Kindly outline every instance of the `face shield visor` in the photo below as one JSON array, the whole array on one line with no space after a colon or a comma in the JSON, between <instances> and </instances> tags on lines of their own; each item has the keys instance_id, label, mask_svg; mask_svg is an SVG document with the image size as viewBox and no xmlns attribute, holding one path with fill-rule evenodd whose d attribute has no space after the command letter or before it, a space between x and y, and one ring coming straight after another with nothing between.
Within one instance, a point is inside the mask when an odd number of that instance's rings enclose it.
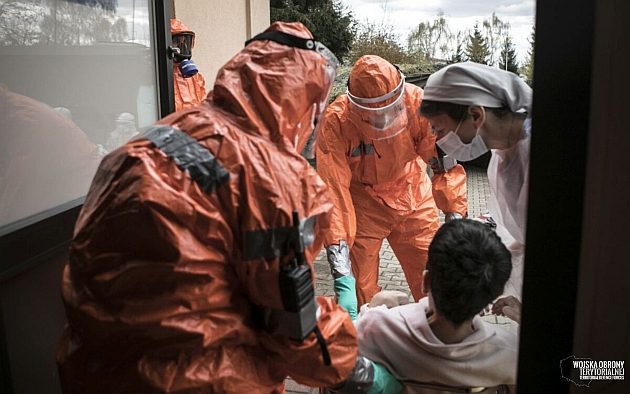
<instances>
[{"instance_id":1,"label":"face shield visor","mask_svg":"<svg viewBox=\"0 0 630 394\"><path fill-rule=\"evenodd\" d=\"M319 54L323 56L326 61L325 71L327 88L323 91L325 92L320 101L314 104L313 109L313 114L311 124L311 132L304 147L301 151L301 155L308 160L313 160L315 157L315 143L319 128L320 128L323 123L323 116L329 100L337 73L337 69L340 63L334 54L325 45L315 41L315 49ZM300 146L298 143L296 146Z\"/></svg>"},{"instance_id":2,"label":"face shield visor","mask_svg":"<svg viewBox=\"0 0 630 394\"><path fill-rule=\"evenodd\" d=\"M407 114L404 101L405 85L405 76L400 71L400 81L396 88L382 96L371 98L364 98L353 95L347 88L346 93L353 110L366 125L364 131L367 137L374 140L388 139L400 133L407 126Z\"/></svg>"},{"instance_id":3,"label":"face shield visor","mask_svg":"<svg viewBox=\"0 0 630 394\"><path fill-rule=\"evenodd\" d=\"M340 64L336 56L323 44L313 39L306 39L277 31L270 31L259 34L246 42L245 45L257 40L267 40L276 42L285 45L297 48L314 51L321 55L325 59L324 74L324 88L321 95L305 113L298 123L298 127L303 127L308 124L310 131L296 133L295 146L306 159L314 159L314 147L318 128L321 124L322 118L330 96L337 73L337 69Z\"/></svg>"}]
</instances>

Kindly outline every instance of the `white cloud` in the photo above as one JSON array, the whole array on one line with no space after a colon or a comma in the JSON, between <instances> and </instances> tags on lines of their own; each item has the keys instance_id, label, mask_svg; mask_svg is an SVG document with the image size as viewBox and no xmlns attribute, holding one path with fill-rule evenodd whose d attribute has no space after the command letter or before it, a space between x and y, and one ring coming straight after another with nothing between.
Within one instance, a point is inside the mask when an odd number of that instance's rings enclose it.
<instances>
[{"instance_id":1,"label":"white cloud","mask_svg":"<svg viewBox=\"0 0 630 394\"><path fill-rule=\"evenodd\" d=\"M434 20L439 10L443 11L452 31L472 29L476 21L480 24L494 12L502 20L510 23L512 36L516 49L519 61L525 60L529 45L528 39L534 22L535 8L535 0L393 0L341 0L361 23L368 21L387 24L393 26L395 33L399 35L399 41L404 44L410 31L420 22Z\"/></svg>"}]
</instances>

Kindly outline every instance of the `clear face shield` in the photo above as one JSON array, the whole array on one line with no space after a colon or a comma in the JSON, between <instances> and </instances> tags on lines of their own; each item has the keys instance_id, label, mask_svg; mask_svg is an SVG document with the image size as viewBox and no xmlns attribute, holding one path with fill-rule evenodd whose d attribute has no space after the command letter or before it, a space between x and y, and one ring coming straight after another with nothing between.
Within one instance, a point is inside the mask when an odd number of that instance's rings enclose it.
<instances>
[{"instance_id":1,"label":"clear face shield","mask_svg":"<svg viewBox=\"0 0 630 394\"><path fill-rule=\"evenodd\" d=\"M362 121L368 125L365 129L366 137L375 140L381 140L393 137L402 131L407 124L407 114L404 101L405 85L405 76L400 71L400 82L395 89L381 96L373 98L366 98L358 97L346 90L347 96L353 108L359 115Z\"/></svg>"},{"instance_id":2,"label":"clear face shield","mask_svg":"<svg viewBox=\"0 0 630 394\"><path fill-rule=\"evenodd\" d=\"M302 150L301 155L308 160L313 160L315 157L315 143L318 131L322 124L323 124L322 119L329 100L332 89L337 73L337 69L340 64L335 55L324 45L318 42L315 42L316 50L319 53L326 59L326 77L328 86L321 100L313 105L313 113L311 123L312 131L307 141L305 146Z\"/></svg>"}]
</instances>

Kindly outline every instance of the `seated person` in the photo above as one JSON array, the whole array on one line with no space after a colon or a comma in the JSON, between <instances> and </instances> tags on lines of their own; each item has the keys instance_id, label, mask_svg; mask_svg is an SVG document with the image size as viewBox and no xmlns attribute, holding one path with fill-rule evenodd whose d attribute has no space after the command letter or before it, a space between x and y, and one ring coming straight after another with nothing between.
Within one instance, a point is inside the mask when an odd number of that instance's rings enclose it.
<instances>
[{"instance_id":1,"label":"seated person","mask_svg":"<svg viewBox=\"0 0 630 394\"><path fill-rule=\"evenodd\" d=\"M376 307L364 306L355 323L358 333L360 354L373 362L375 369L381 364L400 382L421 382L463 387L490 387L504 384L510 386L515 385L518 350L518 335L514 330L484 321L478 314L502 293L511 271L511 255L497 235L488 227L475 221L463 219L448 222L439 229L429 248L427 269L424 273L423 286L428 296L417 302L388 309L386 305ZM353 315L357 312L356 301L353 305L352 278L336 275L335 286L341 304ZM520 316L520 303L497 306L496 311L507 314L506 306L510 306ZM380 386L393 389L396 383L386 379ZM391 296L377 294L384 305ZM388 303L399 304L399 299Z\"/></svg>"}]
</instances>

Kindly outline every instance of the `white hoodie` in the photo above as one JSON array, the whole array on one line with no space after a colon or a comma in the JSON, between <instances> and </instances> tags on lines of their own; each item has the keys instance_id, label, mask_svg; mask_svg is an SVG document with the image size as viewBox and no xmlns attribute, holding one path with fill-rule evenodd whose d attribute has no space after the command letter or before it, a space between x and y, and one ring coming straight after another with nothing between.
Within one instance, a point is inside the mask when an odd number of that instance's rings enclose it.
<instances>
[{"instance_id":1,"label":"white hoodie","mask_svg":"<svg viewBox=\"0 0 630 394\"><path fill-rule=\"evenodd\" d=\"M442 384L454 386L486 387L504 384L509 385L516 385L516 378L518 351L518 338L516 330L511 330L506 327L489 323L476 315L473 320L474 332L461 342L449 344L444 343L434 335L427 321L428 298L423 298L419 302L388 309L384 307L373 308L362 313L356 323L360 354L387 367L390 372L399 380Z\"/></svg>"}]
</instances>

